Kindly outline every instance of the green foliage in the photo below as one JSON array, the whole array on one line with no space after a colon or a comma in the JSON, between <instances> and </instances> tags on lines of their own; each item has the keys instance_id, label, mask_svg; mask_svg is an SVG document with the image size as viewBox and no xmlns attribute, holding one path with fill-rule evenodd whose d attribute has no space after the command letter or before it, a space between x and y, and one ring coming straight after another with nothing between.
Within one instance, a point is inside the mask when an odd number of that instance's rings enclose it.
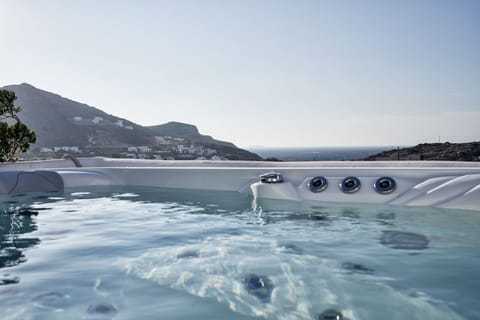
<instances>
[{"instance_id":1,"label":"green foliage","mask_svg":"<svg viewBox=\"0 0 480 320\"><path fill-rule=\"evenodd\" d=\"M16 96L14 92L6 90L0 90L0 162L13 162L18 160L15 156L16 151L26 152L32 143L35 143L36 139L35 133L28 128L25 124L20 121L17 114L21 111L20 107L14 105L14 101L16 100Z\"/></svg>"}]
</instances>

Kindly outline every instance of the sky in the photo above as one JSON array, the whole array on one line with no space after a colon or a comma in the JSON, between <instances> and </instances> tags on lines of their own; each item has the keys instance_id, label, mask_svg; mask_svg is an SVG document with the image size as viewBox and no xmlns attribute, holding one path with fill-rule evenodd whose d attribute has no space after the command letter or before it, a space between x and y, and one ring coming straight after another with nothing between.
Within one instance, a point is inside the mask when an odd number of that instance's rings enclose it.
<instances>
[{"instance_id":1,"label":"sky","mask_svg":"<svg viewBox=\"0 0 480 320\"><path fill-rule=\"evenodd\" d=\"M0 86L25 82L142 125L153 125L174 121L195 124L201 132L243 147L362 146L413 145L424 142L462 142L480 139L480 1L454 0L366 0L362 1L282 0L173 0L167 1L123 0L0 0Z\"/></svg>"}]
</instances>

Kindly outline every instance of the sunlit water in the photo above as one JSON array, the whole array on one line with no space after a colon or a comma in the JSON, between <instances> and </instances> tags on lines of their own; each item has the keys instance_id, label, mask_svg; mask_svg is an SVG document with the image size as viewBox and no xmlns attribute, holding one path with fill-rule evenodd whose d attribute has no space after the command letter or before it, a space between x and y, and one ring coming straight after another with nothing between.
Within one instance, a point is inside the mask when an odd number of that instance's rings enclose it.
<instances>
[{"instance_id":1,"label":"sunlit water","mask_svg":"<svg viewBox=\"0 0 480 320\"><path fill-rule=\"evenodd\" d=\"M363 319L480 319L480 282L480 216L478 212L379 206L297 204L286 202L264 203L252 210L252 199L235 193L129 188L125 190L75 190L61 196L4 202L0 214L0 319L319 319Z\"/></svg>"}]
</instances>

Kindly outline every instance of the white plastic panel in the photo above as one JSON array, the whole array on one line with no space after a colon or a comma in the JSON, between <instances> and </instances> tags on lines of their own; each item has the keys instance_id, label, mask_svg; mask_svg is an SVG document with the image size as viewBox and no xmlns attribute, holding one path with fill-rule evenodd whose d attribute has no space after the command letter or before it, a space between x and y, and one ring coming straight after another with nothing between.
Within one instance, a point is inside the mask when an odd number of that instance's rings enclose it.
<instances>
[{"instance_id":1,"label":"white plastic panel","mask_svg":"<svg viewBox=\"0 0 480 320\"><path fill-rule=\"evenodd\" d=\"M8 170L28 170L32 168L41 169L43 165L60 174L66 187L96 186L101 185L138 186L192 189L233 191L253 193L258 199L276 199L300 201L376 203L385 203L395 205L428 206L480 210L480 163L452 162L318 162L294 163L248 162L223 161L219 162L197 161L165 161L119 160L100 158L82 158L80 161L84 168L72 168L72 162L65 160L30 162L4 165L0 165L0 172ZM384 176L390 177L396 180L396 189L390 194L379 194L372 187L377 178ZM338 186L345 176L354 176L359 178L362 184L358 192L347 194L342 192ZM317 176L323 176L327 178L329 186L326 190L317 193L311 192L307 186L308 179ZM282 175L285 182L271 184L257 183L259 175L273 171Z\"/></svg>"},{"instance_id":2,"label":"white plastic panel","mask_svg":"<svg viewBox=\"0 0 480 320\"><path fill-rule=\"evenodd\" d=\"M466 202L468 198L463 198L467 192L480 183L480 175L465 175L462 176L451 178L444 182L427 191L421 196L409 201L405 202L405 204L415 206L437 206L443 203L450 202L456 199L457 201L461 199L462 202Z\"/></svg>"},{"instance_id":3,"label":"white plastic panel","mask_svg":"<svg viewBox=\"0 0 480 320\"><path fill-rule=\"evenodd\" d=\"M65 187L70 188L76 187L91 186L109 186L120 185L122 184L117 177L113 176L109 176L104 173L100 172L88 171L83 170L73 171L63 171L57 171L63 179Z\"/></svg>"}]
</instances>

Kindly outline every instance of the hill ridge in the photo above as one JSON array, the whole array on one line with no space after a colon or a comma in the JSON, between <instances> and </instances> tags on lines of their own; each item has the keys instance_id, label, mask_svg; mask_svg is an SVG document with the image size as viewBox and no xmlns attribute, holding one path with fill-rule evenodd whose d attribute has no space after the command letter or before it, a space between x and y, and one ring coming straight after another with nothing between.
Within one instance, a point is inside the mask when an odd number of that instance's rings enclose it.
<instances>
[{"instance_id":1,"label":"hill ridge","mask_svg":"<svg viewBox=\"0 0 480 320\"><path fill-rule=\"evenodd\" d=\"M152 150L146 152L142 152L142 156L153 157L155 152L163 154L170 158L174 157L192 159L188 155L203 157L214 157L243 160L261 160L258 155L236 147L233 143L217 140L209 136L201 134L195 125L173 121L163 124L152 126L143 126L126 119L108 113L94 106L78 102L56 93L40 89L28 83L24 83L17 85L8 85L0 88L15 92L18 98L15 104L23 108L18 117L25 123L37 134L37 142L32 149L31 156L59 156L55 152L49 153L49 149L68 147L80 150L78 155L87 156L99 155L108 156L131 157L139 155L128 151L128 149L144 145ZM203 153L199 150L208 150L209 155ZM161 138L167 135L171 138Z\"/></svg>"},{"instance_id":2,"label":"hill ridge","mask_svg":"<svg viewBox=\"0 0 480 320\"><path fill-rule=\"evenodd\" d=\"M372 161L379 160L377 161L390 160L426 160L449 161L480 161L480 141L473 141L475 142L461 143L452 143L448 142L442 143L423 143L412 147L400 148L379 153L363 159L362 160Z\"/></svg>"}]
</instances>

